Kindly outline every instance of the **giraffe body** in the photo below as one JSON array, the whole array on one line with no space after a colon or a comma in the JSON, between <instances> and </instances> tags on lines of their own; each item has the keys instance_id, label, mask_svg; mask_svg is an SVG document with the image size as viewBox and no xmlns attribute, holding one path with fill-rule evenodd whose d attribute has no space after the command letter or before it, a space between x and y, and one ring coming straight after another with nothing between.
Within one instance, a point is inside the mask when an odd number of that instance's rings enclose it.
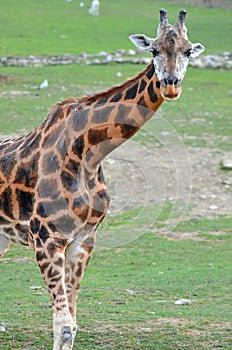
<instances>
[{"instance_id":1,"label":"giraffe body","mask_svg":"<svg viewBox=\"0 0 232 350\"><path fill-rule=\"evenodd\" d=\"M179 15L178 27L171 27L166 20L166 12L160 10L160 36L165 35L167 55L163 77L161 73L161 61L154 58L149 66L134 78L119 86L102 93L80 99L70 98L55 105L53 109L41 125L27 136L0 142L0 255L4 253L12 242L32 246L39 266L50 293L53 309L54 350L72 350L76 331L76 306L78 291L96 239L96 229L106 214L109 204L109 200L101 166L101 162L105 156L134 135L159 107L164 100L176 99L181 94L179 64L174 65L176 56L180 62L180 50L185 57L186 48L190 50L190 43L187 39L185 29L181 35L181 22L183 22L183 10ZM164 50L165 45L141 35L135 35L130 39L139 46L148 46L151 52ZM185 45L181 48L181 38Z\"/></svg>"}]
</instances>

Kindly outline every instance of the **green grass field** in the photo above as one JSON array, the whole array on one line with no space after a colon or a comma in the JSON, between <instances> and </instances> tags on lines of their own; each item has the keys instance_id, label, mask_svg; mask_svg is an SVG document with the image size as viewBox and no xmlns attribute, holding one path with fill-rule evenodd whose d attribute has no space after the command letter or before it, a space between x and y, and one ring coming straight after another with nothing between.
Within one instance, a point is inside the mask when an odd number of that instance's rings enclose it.
<instances>
[{"instance_id":1,"label":"green grass field","mask_svg":"<svg viewBox=\"0 0 232 350\"><path fill-rule=\"evenodd\" d=\"M185 219L175 226L173 234L181 238L182 234L189 233L192 239L173 239L172 235L163 235L162 230L169 220L172 206L163 209L154 226L147 225L156 208L152 206L143 209L140 220L133 220L140 208L108 217L99 230L99 242L105 231L116 233L118 228L123 236L135 232L141 232L139 239L114 249L96 249L91 260L82 283L78 309L78 332L74 349L102 349L199 350L232 349L232 314L231 309L232 284L231 276L232 226L231 211L224 214L205 217L199 212L197 216L191 217L191 207ZM223 8L202 8L169 1L138 0L132 1L103 1L99 18L92 17L87 14L87 8L90 3L85 1L85 9L80 9L78 1L67 2L63 0L36 1L24 0L0 0L0 57L15 55L19 56L60 54L65 53L77 54L83 51L92 53L133 48L127 36L137 32L143 32L150 36L155 36L158 19L158 8L165 7L169 13L170 22L175 22L178 9L187 8L189 37L193 42L200 42L206 46L206 54L219 53L231 50L231 11ZM106 66L84 66L74 65L38 68L3 67L0 71L0 135L23 135L39 125L54 104L70 95L81 96L118 84L142 70L144 66L111 64ZM0 324L6 328L6 332L0 332L0 350L6 350L46 350L52 348L52 315L49 296L32 253L28 248L14 245L0 261ZM231 95L231 71L189 69L183 84L183 94L177 102L163 105L160 112L174 128L187 147L215 150L229 156L232 146ZM151 135L141 132L135 135L134 140L139 144L153 147L154 118L145 126ZM191 299L191 305L178 306L173 303L180 298ZM36 89L45 78L50 83L46 90ZM43 287L37 290L29 290L32 285ZM123 77L117 78L117 72L121 72ZM232 193L230 184L227 192Z\"/></svg>"},{"instance_id":2,"label":"green grass field","mask_svg":"<svg viewBox=\"0 0 232 350\"><path fill-rule=\"evenodd\" d=\"M79 302L78 320L79 330L76 341L80 349L168 349L231 349L231 272L231 236L220 236L198 242L190 240L180 241L170 241L151 234L147 234L137 241L119 249L99 251L94 253L82 284ZM49 296L45 288L37 290L28 290L33 285L45 287L31 252L27 249L15 246L1 263L1 304L0 319L7 322L7 333L0 333L1 349L7 350L14 349L50 349L52 345L51 318L52 318ZM192 303L187 306L175 306L174 301L181 298L190 299Z\"/></svg>"},{"instance_id":3,"label":"green grass field","mask_svg":"<svg viewBox=\"0 0 232 350\"><path fill-rule=\"evenodd\" d=\"M130 48L131 44L127 39L130 34L145 32L148 36L155 37L158 21L158 10L164 6L168 10L170 23L176 22L178 10L185 8L189 13L188 17L189 33L192 41L200 41L207 46L207 53L228 51L230 46L231 11L218 8L201 8L179 3L149 0L135 0L131 3L120 0L102 2L101 17L92 17L87 14L87 9L92 1L85 1L85 7L81 9L78 1L67 2L63 0L36 1L24 0L20 1L16 0L1 0L1 21L0 28L1 34L0 38L1 56L17 55L44 54L78 53L84 51L95 53L101 51L112 51L121 48Z\"/></svg>"}]
</instances>

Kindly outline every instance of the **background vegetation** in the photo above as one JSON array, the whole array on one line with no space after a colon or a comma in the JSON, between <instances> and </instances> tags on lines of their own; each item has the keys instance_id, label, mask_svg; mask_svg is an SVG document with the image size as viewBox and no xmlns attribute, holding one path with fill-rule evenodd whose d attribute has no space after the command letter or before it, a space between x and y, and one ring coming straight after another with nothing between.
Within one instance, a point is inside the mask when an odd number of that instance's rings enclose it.
<instances>
[{"instance_id":1,"label":"background vegetation","mask_svg":"<svg viewBox=\"0 0 232 350\"><path fill-rule=\"evenodd\" d=\"M143 222L136 229L144 230L144 236L131 244L110 250L96 250L83 280L78 311L79 330L76 341L76 348L85 349L206 349L231 349L231 308L232 282L231 278L232 222L230 214L208 219L204 218L192 220L188 218L175 228L176 232L195 232L197 240L170 240L158 234L159 230L150 230L145 224L151 214L151 208L144 211ZM91 1L86 1L83 10L79 6L79 1L46 0L0 0L0 57L11 56L45 55L69 53L74 54L84 51L92 53L133 48L127 35L140 32L155 37L158 20L158 8L165 7L169 12L170 23L175 22L178 10L183 7L187 9L190 41L204 43L207 53L222 53L231 49L231 11L222 7L210 8L183 4L171 1L137 0L132 1L118 0L102 1L99 17L90 17L86 10ZM29 132L42 121L53 104L70 95L79 96L101 90L125 80L145 67L113 64L106 66L81 66L75 65L38 68L23 68L5 67L0 70L0 131L2 135L23 134ZM13 246L0 262L0 324L5 326L7 332L0 333L0 348L4 350L19 349L50 349L52 345L52 317L49 298L31 251L25 247ZM174 104L163 104L162 113L173 125L187 146L215 148L222 151L230 151L232 146L231 99L231 72L225 71L189 69L184 82L182 98ZM117 222L122 223L129 219L131 213L123 213L107 220L103 229L112 229ZM190 299L192 303L187 306L177 307L173 302L180 298ZM135 136L137 141L149 145L151 140L140 133ZM159 226L164 225L169 216L168 210L160 217ZM46 78L50 84L46 90L39 90L38 86ZM37 290L28 290L31 285L43 286ZM153 120L147 126L148 131L153 129ZM130 220L131 230L135 224ZM122 77L116 76L120 70ZM202 117L205 121L202 127Z\"/></svg>"}]
</instances>

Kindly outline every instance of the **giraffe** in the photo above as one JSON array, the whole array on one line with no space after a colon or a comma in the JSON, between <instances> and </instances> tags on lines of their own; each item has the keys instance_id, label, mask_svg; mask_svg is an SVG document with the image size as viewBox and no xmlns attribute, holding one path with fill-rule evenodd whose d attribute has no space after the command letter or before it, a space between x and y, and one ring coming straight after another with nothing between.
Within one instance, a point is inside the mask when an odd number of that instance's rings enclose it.
<instances>
[{"instance_id":1,"label":"giraffe","mask_svg":"<svg viewBox=\"0 0 232 350\"><path fill-rule=\"evenodd\" d=\"M0 255L4 253L13 242L28 245L34 250L37 262L50 294L53 310L53 329L54 337L53 350L72 350L77 329L76 322L76 305L80 284L96 241L96 229L106 214L109 204L109 199L101 165L101 161L112 151L134 135L152 116L164 101L173 101L179 98L181 91L181 82L184 78L190 57L196 57L205 49L200 43L192 44L188 39L185 23L186 11L182 9L174 26L169 24L166 11L161 9L157 36L154 40L143 34L130 35L130 39L138 48L150 51L153 57L147 68L133 78L118 86L97 94L80 98L69 98L55 105L42 124L26 136L2 141L0 147Z\"/></svg>"}]
</instances>

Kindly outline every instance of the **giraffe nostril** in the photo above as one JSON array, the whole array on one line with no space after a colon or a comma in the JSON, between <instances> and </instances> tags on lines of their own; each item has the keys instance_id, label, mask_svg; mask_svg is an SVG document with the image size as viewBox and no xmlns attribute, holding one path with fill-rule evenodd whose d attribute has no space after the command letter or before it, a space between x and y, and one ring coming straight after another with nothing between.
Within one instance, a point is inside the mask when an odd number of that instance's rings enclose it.
<instances>
[{"instance_id":1,"label":"giraffe nostril","mask_svg":"<svg viewBox=\"0 0 232 350\"><path fill-rule=\"evenodd\" d=\"M164 79L164 82L167 87L168 84L168 79Z\"/></svg>"},{"instance_id":2,"label":"giraffe nostril","mask_svg":"<svg viewBox=\"0 0 232 350\"><path fill-rule=\"evenodd\" d=\"M168 77L170 78L166 78L165 77L164 82L166 86L169 85L173 85L174 83L175 87L178 83L178 79L177 79L173 77Z\"/></svg>"}]
</instances>

